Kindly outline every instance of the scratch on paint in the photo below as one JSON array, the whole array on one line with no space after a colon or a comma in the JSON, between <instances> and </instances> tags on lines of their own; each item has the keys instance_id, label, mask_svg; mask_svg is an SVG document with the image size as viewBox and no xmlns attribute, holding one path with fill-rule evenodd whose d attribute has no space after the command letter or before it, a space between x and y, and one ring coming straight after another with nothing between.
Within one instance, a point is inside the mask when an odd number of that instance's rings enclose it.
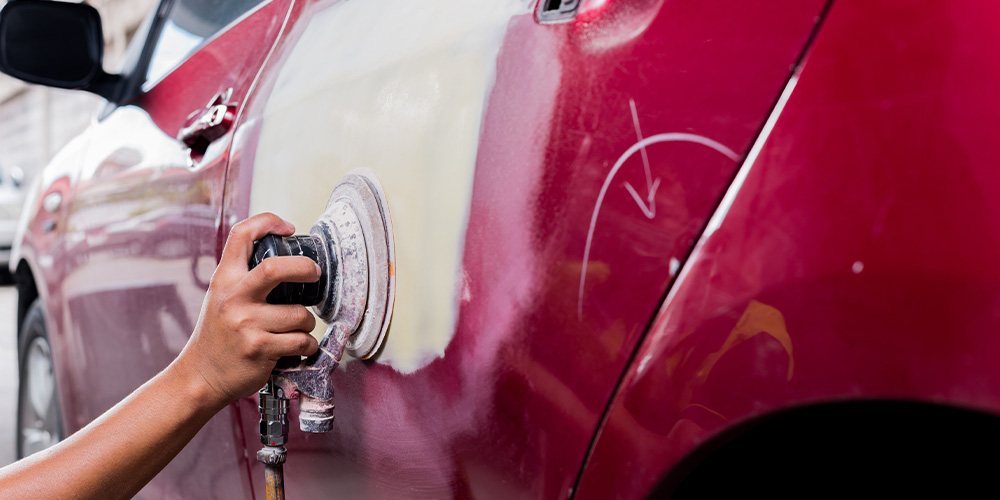
<instances>
[{"instance_id":1,"label":"scratch on paint","mask_svg":"<svg viewBox=\"0 0 1000 500\"><path fill-rule=\"evenodd\" d=\"M578 319L582 320L583 300L588 264L597 221L602 204L609 188L615 176L627 160L638 151L642 154L649 191L647 198L649 204L648 208L643 204L638 194L626 181L625 186L647 218L652 219L655 215L655 207L654 202L655 192L659 185L659 178L653 181L645 149L649 145L666 142L690 142L708 147L722 154L733 161L737 161L739 157L733 150L714 140L693 133L664 133L642 138L634 102L630 98L630 105L633 116L633 122L639 140L625 151L616 161L607 175L597 198L590 222L584 250L578 294Z\"/></svg>"},{"instance_id":2,"label":"scratch on paint","mask_svg":"<svg viewBox=\"0 0 1000 500\"><path fill-rule=\"evenodd\" d=\"M761 334L767 334L776 340L783 348L788 357L788 364L786 380L791 381L794 371L794 361L792 337L788 331L783 314L776 308L752 299L719 350L706 357L695 373L699 384L703 384L718 361L729 351L736 346Z\"/></svg>"}]
</instances>

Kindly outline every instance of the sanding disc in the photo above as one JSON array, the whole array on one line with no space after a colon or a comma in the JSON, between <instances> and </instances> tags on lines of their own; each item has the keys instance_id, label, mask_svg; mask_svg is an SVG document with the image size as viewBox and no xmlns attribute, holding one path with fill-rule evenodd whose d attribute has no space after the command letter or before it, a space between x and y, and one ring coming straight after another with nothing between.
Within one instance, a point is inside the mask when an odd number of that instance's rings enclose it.
<instances>
[{"instance_id":1,"label":"sanding disc","mask_svg":"<svg viewBox=\"0 0 1000 500\"><path fill-rule=\"evenodd\" d=\"M395 257L392 230L386 198L381 185L374 173L367 169L355 169L345 175L334 189L323 216L316 224L332 227L331 220L348 208L356 218L357 224L339 224L336 238L343 247L358 245L356 238L363 238L367 265L356 265L352 268L347 258L337 274L367 271L367 295L364 301L350 301L348 297L339 298L345 302L363 303L364 311L357 328L350 336L345 351L353 357L366 360L377 352L389 327L395 292ZM331 317L323 320L336 321L339 311L328 311Z\"/></svg>"}]
</instances>

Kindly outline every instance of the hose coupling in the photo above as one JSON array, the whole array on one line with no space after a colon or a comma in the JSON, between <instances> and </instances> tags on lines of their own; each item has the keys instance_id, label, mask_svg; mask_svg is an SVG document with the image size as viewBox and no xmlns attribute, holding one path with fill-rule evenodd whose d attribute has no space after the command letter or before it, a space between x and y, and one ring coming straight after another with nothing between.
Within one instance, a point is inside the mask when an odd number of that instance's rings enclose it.
<instances>
[{"instance_id":1,"label":"hose coupling","mask_svg":"<svg viewBox=\"0 0 1000 500\"><path fill-rule=\"evenodd\" d=\"M259 409L261 416L259 426L261 441L265 446L278 447L283 446L287 441L289 430L287 415L289 410L289 400L285 397L282 388L275 383L273 376L268 379L267 383L259 392Z\"/></svg>"}]
</instances>

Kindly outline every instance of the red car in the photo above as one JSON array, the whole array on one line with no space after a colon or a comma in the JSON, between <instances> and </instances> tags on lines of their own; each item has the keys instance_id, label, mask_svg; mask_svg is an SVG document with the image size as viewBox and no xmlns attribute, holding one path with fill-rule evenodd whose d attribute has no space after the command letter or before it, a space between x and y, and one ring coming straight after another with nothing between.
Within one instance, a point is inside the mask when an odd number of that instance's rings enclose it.
<instances>
[{"instance_id":1,"label":"red car","mask_svg":"<svg viewBox=\"0 0 1000 500\"><path fill-rule=\"evenodd\" d=\"M20 336L19 454L28 454L78 430L169 363L186 343L230 225L254 212L275 211L304 231L320 216L337 181L354 168L368 168L384 188L395 241L395 303L387 336L370 360L347 359L333 374L337 415L330 433L303 434L293 420L285 475L289 498L607 498L759 492L781 495L993 489L1000 425L1000 166L992 149L1000 137L1000 3L992 1L816 0L503 0L472 2L392 0L163 0L136 35L121 73L102 70L100 20L85 4L11 0L0 15L0 68L27 81L94 92L108 99L90 127L53 159L30 194L10 267L18 280ZM257 402L248 398L221 412L141 494L145 498L263 498Z\"/></svg>"}]
</instances>

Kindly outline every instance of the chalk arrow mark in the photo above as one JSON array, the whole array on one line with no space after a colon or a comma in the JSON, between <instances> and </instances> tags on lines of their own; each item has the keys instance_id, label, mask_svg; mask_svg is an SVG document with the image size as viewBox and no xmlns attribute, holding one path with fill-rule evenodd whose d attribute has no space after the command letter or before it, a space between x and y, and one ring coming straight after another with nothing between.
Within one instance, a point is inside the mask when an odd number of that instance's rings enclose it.
<instances>
[{"instance_id":1,"label":"chalk arrow mark","mask_svg":"<svg viewBox=\"0 0 1000 500\"><path fill-rule=\"evenodd\" d=\"M590 254L597 222L602 204L615 176L630 157L649 145L668 142L688 142L703 145L725 156L735 162L740 158L735 152L721 143L705 137L689 133L662 133L641 140L626 150L616 161L606 176L597 198L591 217L583 254L580 281L578 291L578 319L582 320L583 306L583 299ZM641 203L640 208L644 208L643 212L649 216L655 209L650 201L650 208ZM647 201L652 199L659 182L653 181L650 185L651 194ZM632 197L641 200L636 192ZM630 194L636 190L630 189ZM631 188L630 184L626 189Z\"/></svg>"},{"instance_id":2,"label":"chalk arrow mark","mask_svg":"<svg viewBox=\"0 0 1000 500\"><path fill-rule=\"evenodd\" d=\"M638 193L627 181L623 183L646 217L651 220L655 217L655 193L660 181L659 177L654 181L652 178L651 169L643 139L634 98L629 100L631 114L638 143L643 145L640 149L643 163L646 182L647 194L646 203L643 202Z\"/></svg>"},{"instance_id":3,"label":"chalk arrow mark","mask_svg":"<svg viewBox=\"0 0 1000 500\"><path fill-rule=\"evenodd\" d=\"M649 188L645 203L637 192L629 182L625 181L624 186L647 218L651 220L655 217L656 213L655 197L656 191L660 183L660 178L656 178Z\"/></svg>"}]
</instances>

